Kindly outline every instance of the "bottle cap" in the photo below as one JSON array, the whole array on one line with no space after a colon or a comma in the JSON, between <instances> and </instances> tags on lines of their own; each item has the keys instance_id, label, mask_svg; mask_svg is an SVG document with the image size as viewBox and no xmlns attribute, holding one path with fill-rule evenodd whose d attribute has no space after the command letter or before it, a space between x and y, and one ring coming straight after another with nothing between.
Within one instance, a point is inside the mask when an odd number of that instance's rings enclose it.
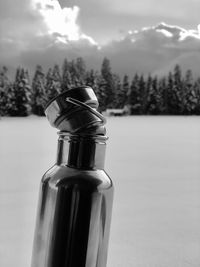
<instances>
[{"instance_id":1,"label":"bottle cap","mask_svg":"<svg viewBox=\"0 0 200 267\"><path fill-rule=\"evenodd\" d=\"M51 100L47 105L45 109L45 114L51 125L61 131L65 131L71 133L82 133L89 132L92 134L91 128L95 133L93 134L105 134L105 129L104 124L106 123L105 119L97 110L99 104L96 96L92 88L87 86L82 86L64 92L60 94Z\"/></svg>"}]
</instances>

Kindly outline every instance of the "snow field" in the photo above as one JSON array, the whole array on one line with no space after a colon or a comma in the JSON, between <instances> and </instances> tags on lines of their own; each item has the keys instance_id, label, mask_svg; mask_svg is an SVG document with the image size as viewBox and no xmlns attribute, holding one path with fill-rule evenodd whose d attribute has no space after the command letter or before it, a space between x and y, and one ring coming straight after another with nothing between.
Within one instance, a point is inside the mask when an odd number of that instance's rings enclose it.
<instances>
[{"instance_id":1,"label":"snow field","mask_svg":"<svg viewBox=\"0 0 200 267\"><path fill-rule=\"evenodd\" d=\"M115 184L115 192L108 259L107 267L199 267L200 261L200 117L109 117L107 125L109 139L107 144L106 169ZM18 266L23 267L30 266L31 254L40 180L43 174L54 162L56 156L57 142L56 129L51 128L45 118L38 118L33 116L28 118L1 118L0 123L1 128L0 135L0 210L1 214L0 221L0 267L13 267Z\"/></svg>"}]
</instances>

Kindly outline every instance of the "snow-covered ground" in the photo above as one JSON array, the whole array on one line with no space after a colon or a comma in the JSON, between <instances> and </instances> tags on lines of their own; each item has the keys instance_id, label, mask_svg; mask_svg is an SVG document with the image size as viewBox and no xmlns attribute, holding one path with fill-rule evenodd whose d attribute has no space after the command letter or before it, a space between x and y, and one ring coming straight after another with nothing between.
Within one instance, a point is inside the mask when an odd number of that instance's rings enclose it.
<instances>
[{"instance_id":1,"label":"snow-covered ground","mask_svg":"<svg viewBox=\"0 0 200 267\"><path fill-rule=\"evenodd\" d=\"M108 259L107 267L200 267L200 117L109 117L107 126L109 138L107 148L106 169L112 178L115 185L115 193ZM57 140L56 129L51 128L45 118L30 117L32 118L1 118L0 123L0 240L0 267L30 267L31 254L39 185L42 174L55 162Z\"/></svg>"}]
</instances>

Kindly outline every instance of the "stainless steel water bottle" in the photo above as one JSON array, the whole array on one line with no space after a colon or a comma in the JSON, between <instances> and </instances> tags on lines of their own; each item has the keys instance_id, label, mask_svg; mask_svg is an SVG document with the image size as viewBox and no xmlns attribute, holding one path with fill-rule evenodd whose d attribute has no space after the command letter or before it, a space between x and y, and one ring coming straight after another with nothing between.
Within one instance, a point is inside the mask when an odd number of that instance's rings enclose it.
<instances>
[{"instance_id":1,"label":"stainless steel water bottle","mask_svg":"<svg viewBox=\"0 0 200 267\"><path fill-rule=\"evenodd\" d=\"M69 90L59 95L50 102L45 109L45 113L51 125L59 129L57 159L55 165L46 172L43 177L41 182L39 202L38 207L32 259L32 267L106 267L108 244L111 215L113 196L113 184L111 180L104 170L104 165L106 142L107 138L105 134L105 118L97 111L98 101L91 87L80 87Z\"/></svg>"}]
</instances>

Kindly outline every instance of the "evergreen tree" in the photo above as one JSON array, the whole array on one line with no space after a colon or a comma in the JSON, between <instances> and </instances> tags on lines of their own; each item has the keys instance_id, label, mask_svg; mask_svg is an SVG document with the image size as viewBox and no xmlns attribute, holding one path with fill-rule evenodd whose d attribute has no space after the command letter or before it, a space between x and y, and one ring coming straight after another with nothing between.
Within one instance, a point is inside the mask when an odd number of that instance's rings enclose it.
<instances>
[{"instance_id":1,"label":"evergreen tree","mask_svg":"<svg viewBox=\"0 0 200 267\"><path fill-rule=\"evenodd\" d=\"M45 94L45 98L46 102L50 101L52 99L56 96L61 92L61 78L60 74L59 67L58 65L55 65L53 71L51 68L49 69L47 74L46 77Z\"/></svg>"},{"instance_id":2,"label":"evergreen tree","mask_svg":"<svg viewBox=\"0 0 200 267\"><path fill-rule=\"evenodd\" d=\"M32 113L41 116L45 115L44 114L44 106L46 105L45 92L45 75L41 66L39 65L37 65L35 73L32 84Z\"/></svg>"},{"instance_id":3,"label":"evergreen tree","mask_svg":"<svg viewBox=\"0 0 200 267\"><path fill-rule=\"evenodd\" d=\"M185 77L184 84L184 103L183 101L184 107L184 113L188 115L196 113L195 112L195 110L198 103L198 100L197 93L194 87L194 83L192 75L192 71L191 70L187 70Z\"/></svg>"},{"instance_id":4,"label":"evergreen tree","mask_svg":"<svg viewBox=\"0 0 200 267\"><path fill-rule=\"evenodd\" d=\"M55 92L51 89L53 89L53 73L52 68L49 68L47 73L46 76L45 92L46 95L45 96L46 101L47 101L55 96Z\"/></svg>"},{"instance_id":5,"label":"evergreen tree","mask_svg":"<svg viewBox=\"0 0 200 267\"><path fill-rule=\"evenodd\" d=\"M104 98L103 100L105 103L105 105L107 108L112 107L114 96L115 96L113 75L112 73L109 59L105 58L104 58L102 63L101 70L102 79L105 81L104 90L105 90L104 94Z\"/></svg>"},{"instance_id":6,"label":"evergreen tree","mask_svg":"<svg viewBox=\"0 0 200 267\"><path fill-rule=\"evenodd\" d=\"M145 106L145 114L149 114L149 111L148 111L150 104L150 99L151 101L150 96L150 92L152 85L152 78L151 74L149 74L145 82L145 96L146 100L145 103L146 101Z\"/></svg>"},{"instance_id":7,"label":"evergreen tree","mask_svg":"<svg viewBox=\"0 0 200 267\"><path fill-rule=\"evenodd\" d=\"M107 84L106 82L100 74L96 73L95 78L95 82L92 88L93 88L98 100L99 104L99 111L101 112L106 110L107 108L107 106L105 102L106 96L106 88Z\"/></svg>"},{"instance_id":8,"label":"evergreen tree","mask_svg":"<svg viewBox=\"0 0 200 267\"><path fill-rule=\"evenodd\" d=\"M149 76L148 79L148 89L147 106L147 113L150 114L156 114L157 110L157 80L151 78L153 77Z\"/></svg>"},{"instance_id":9,"label":"evergreen tree","mask_svg":"<svg viewBox=\"0 0 200 267\"><path fill-rule=\"evenodd\" d=\"M193 89L194 87L195 94L197 98L197 101L196 106L194 110L194 114L199 115L200 115L200 78L198 78L194 83Z\"/></svg>"},{"instance_id":10,"label":"evergreen tree","mask_svg":"<svg viewBox=\"0 0 200 267\"><path fill-rule=\"evenodd\" d=\"M71 76L69 63L67 59L65 59L63 63L62 72L61 90L61 92L65 91L66 90L72 89L72 78Z\"/></svg>"},{"instance_id":11,"label":"evergreen tree","mask_svg":"<svg viewBox=\"0 0 200 267\"><path fill-rule=\"evenodd\" d=\"M162 94L160 86L159 88L159 83L157 77L154 77L152 80L151 86L149 91L148 102L148 113L150 114L157 115L161 113L162 107Z\"/></svg>"},{"instance_id":12,"label":"evergreen tree","mask_svg":"<svg viewBox=\"0 0 200 267\"><path fill-rule=\"evenodd\" d=\"M147 102L147 95L145 82L144 77L142 74L139 79L138 85L139 87L139 100L138 98L140 105L140 114L143 115L145 114Z\"/></svg>"},{"instance_id":13,"label":"evergreen tree","mask_svg":"<svg viewBox=\"0 0 200 267\"><path fill-rule=\"evenodd\" d=\"M58 94L58 93L55 86L54 85L53 73L52 68L49 68L49 69L46 76L45 91L45 102L48 102Z\"/></svg>"},{"instance_id":14,"label":"evergreen tree","mask_svg":"<svg viewBox=\"0 0 200 267\"><path fill-rule=\"evenodd\" d=\"M98 94L98 97L103 97L103 94L99 92L101 91L100 88L103 88L105 86L105 82L101 76L98 72L99 71L94 71L92 68L91 70L86 72L85 84L86 86L90 86L94 91L97 96Z\"/></svg>"},{"instance_id":15,"label":"evergreen tree","mask_svg":"<svg viewBox=\"0 0 200 267\"><path fill-rule=\"evenodd\" d=\"M8 71L7 67L4 66L1 70L0 73L0 116L2 116L9 115L8 111L10 108L11 101L13 92L14 92L13 85L9 79L8 75Z\"/></svg>"},{"instance_id":16,"label":"evergreen tree","mask_svg":"<svg viewBox=\"0 0 200 267\"><path fill-rule=\"evenodd\" d=\"M11 82L8 76L7 68L3 67L0 71L0 116L8 115L13 116L27 116L30 112L30 95L31 99L32 113L39 115L44 115L43 106L60 92L79 86L86 85L91 86L96 94L100 104L99 109L101 112L109 108L124 108L126 105L130 110L132 114L168 114L172 115L176 114L185 114L189 115L196 114L200 115L200 77L196 80L193 79L191 70L188 70L183 77L179 65L175 66L173 71L168 73L165 77L159 79L156 77L152 78L150 74L145 80L143 76L136 73L130 86L128 76L125 74L121 83L119 75L112 73L111 67L109 59L105 58L102 63L100 73L94 70L87 71L85 63L81 56L76 59L69 62L65 59L63 63L62 78L60 74L59 66L55 65L53 69L49 68L46 78L41 66L37 66L32 83L32 91L31 93L28 72L21 68L16 69L16 76L14 82Z\"/></svg>"},{"instance_id":17,"label":"evergreen tree","mask_svg":"<svg viewBox=\"0 0 200 267\"><path fill-rule=\"evenodd\" d=\"M91 70L86 72L85 77L85 82L86 86L89 86L93 88L96 84L97 78L97 73L95 73L95 72L92 68Z\"/></svg>"},{"instance_id":18,"label":"evergreen tree","mask_svg":"<svg viewBox=\"0 0 200 267\"><path fill-rule=\"evenodd\" d=\"M137 73L136 73L132 81L129 92L128 93L128 104L130 108L130 113L133 114L140 114L141 109L140 92L139 81L139 77Z\"/></svg>"},{"instance_id":19,"label":"evergreen tree","mask_svg":"<svg viewBox=\"0 0 200 267\"><path fill-rule=\"evenodd\" d=\"M86 75L86 66L85 62L82 57L78 57L76 60L76 72L78 83L76 86L81 86L85 85Z\"/></svg>"},{"instance_id":20,"label":"evergreen tree","mask_svg":"<svg viewBox=\"0 0 200 267\"><path fill-rule=\"evenodd\" d=\"M55 64L53 70L53 78L55 85L56 88L58 93L62 92L61 91L61 87L62 79L60 71L60 69L59 65Z\"/></svg>"},{"instance_id":21,"label":"evergreen tree","mask_svg":"<svg viewBox=\"0 0 200 267\"><path fill-rule=\"evenodd\" d=\"M165 98L167 97L166 92L167 92L167 88L166 77L162 77L158 82L159 99L159 104L160 114L166 114L167 105L166 102L167 102Z\"/></svg>"},{"instance_id":22,"label":"evergreen tree","mask_svg":"<svg viewBox=\"0 0 200 267\"><path fill-rule=\"evenodd\" d=\"M105 97L105 89L106 83L104 79L102 77L98 72L99 71L94 71L92 68L91 70L86 72L85 84L93 89L97 97L99 104L99 111L101 112L105 110L106 110L106 106L104 101Z\"/></svg>"},{"instance_id":23,"label":"evergreen tree","mask_svg":"<svg viewBox=\"0 0 200 267\"><path fill-rule=\"evenodd\" d=\"M184 90L182 82L182 78L181 69L179 65L177 64L174 68L173 77L173 81L174 81L172 89L172 95L174 102L172 106L171 105L172 110L172 114L177 115L182 114L184 109L183 98L184 93L183 90Z\"/></svg>"},{"instance_id":24,"label":"evergreen tree","mask_svg":"<svg viewBox=\"0 0 200 267\"><path fill-rule=\"evenodd\" d=\"M130 88L129 87L129 77L126 75L124 75L122 84L119 76L115 74L116 75L113 75L114 86L115 90L115 105L114 103L115 108L118 108L123 109L128 103L128 93Z\"/></svg>"},{"instance_id":25,"label":"evergreen tree","mask_svg":"<svg viewBox=\"0 0 200 267\"><path fill-rule=\"evenodd\" d=\"M69 70L71 77L72 88L76 87L80 85L79 82L79 76L76 62L73 60L69 63Z\"/></svg>"},{"instance_id":26,"label":"evergreen tree","mask_svg":"<svg viewBox=\"0 0 200 267\"><path fill-rule=\"evenodd\" d=\"M128 75L124 75L123 79L122 88L122 92L120 96L121 100L121 107L124 108L124 107L127 103L128 99L128 94L130 86L129 82L129 78Z\"/></svg>"},{"instance_id":27,"label":"evergreen tree","mask_svg":"<svg viewBox=\"0 0 200 267\"><path fill-rule=\"evenodd\" d=\"M10 110L10 115L15 116L27 116L30 114L31 110L31 90L29 82L29 78L28 71L26 71L22 68L18 67L20 68L17 68L15 80L14 85L14 92L12 100L12 110Z\"/></svg>"},{"instance_id":28,"label":"evergreen tree","mask_svg":"<svg viewBox=\"0 0 200 267\"><path fill-rule=\"evenodd\" d=\"M123 108L124 106L124 98L122 90L122 85L120 79L120 77L119 76L115 74L114 76L113 74L113 78L115 90L115 96L113 100L113 103L112 108Z\"/></svg>"},{"instance_id":29,"label":"evergreen tree","mask_svg":"<svg viewBox=\"0 0 200 267\"><path fill-rule=\"evenodd\" d=\"M167 80L167 86L165 94L165 99L164 97L165 102L165 106L166 114L167 114L171 115L175 113L176 107L176 98L173 91L174 86L174 82L172 73L170 72L169 72Z\"/></svg>"},{"instance_id":30,"label":"evergreen tree","mask_svg":"<svg viewBox=\"0 0 200 267\"><path fill-rule=\"evenodd\" d=\"M146 85L145 92L146 90L145 98L146 96L146 102L145 107L146 105L145 114L149 114L149 112L150 114L149 109L151 99L150 95L151 97L152 82L152 78L151 74L149 74L145 83Z\"/></svg>"}]
</instances>

